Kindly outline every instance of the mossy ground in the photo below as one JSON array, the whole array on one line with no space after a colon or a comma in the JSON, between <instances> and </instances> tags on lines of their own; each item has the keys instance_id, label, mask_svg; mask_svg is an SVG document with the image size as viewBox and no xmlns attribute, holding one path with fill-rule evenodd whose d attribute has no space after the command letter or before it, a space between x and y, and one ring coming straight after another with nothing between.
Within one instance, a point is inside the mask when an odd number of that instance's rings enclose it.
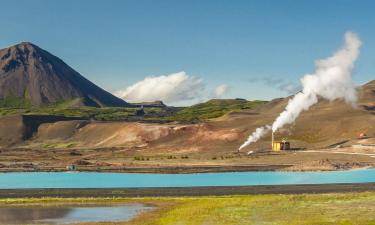
<instances>
[{"instance_id":1,"label":"mossy ground","mask_svg":"<svg viewBox=\"0 0 375 225\"><path fill-rule=\"evenodd\" d=\"M158 209L142 214L131 222L117 223L112 224L153 225L243 225L249 224L264 225L371 225L375 224L375 192L358 193L320 194L286 195L258 195L236 196L212 197L179 197L175 198L171 197L151 198L81 198L69 199L53 198L31 199L4 199L0 200L0 204L36 204L95 203L107 203L136 202L157 205ZM107 222L101 224L110 224Z\"/></svg>"},{"instance_id":2,"label":"mossy ground","mask_svg":"<svg viewBox=\"0 0 375 225\"><path fill-rule=\"evenodd\" d=\"M71 107L76 100L74 100L59 102L51 105L38 108L26 107L22 104L12 104L10 108L9 104L4 105L0 104L0 116L20 114L28 115L32 114L41 115L52 115L81 118L86 119L91 119L103 121L116 121L127 120L130 118L138 116L140 120L176 121L189 122L196 122L219 117L231 111L237 111L245 109L252 109L266 102L262 101L249 101L242 99L229 99L211 100L207 102L194 105L188 107L172 108L143 108L143 109L131 107L105 107L101 108L91 107ZM139 111L142 110L142 116L139 117Z\"/></svg>"},{"instance_id":3,"label":"mossy ground","mask_svg":"<svg viewBox=\"0 0 375 225\"><path fill-rule=\"evenodd\" d=\"M238 111L246 109L253 109L260 105L264 104L266 101L249 101L242 99L214 99L203 103L197 104L183 109L172 116L166 117L165 119L176 121L199 121L216 118L224 115L229 112Z\"/></svg>"}]
</instances>

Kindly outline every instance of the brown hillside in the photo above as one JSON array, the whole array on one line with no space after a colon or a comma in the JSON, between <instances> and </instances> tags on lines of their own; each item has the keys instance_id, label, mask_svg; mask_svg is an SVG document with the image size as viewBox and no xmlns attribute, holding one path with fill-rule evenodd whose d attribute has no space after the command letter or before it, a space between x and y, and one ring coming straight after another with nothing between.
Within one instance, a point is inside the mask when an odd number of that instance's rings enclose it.
<instances>
[{"instance_id":1,"label":"brown hillside","mask_svg":"<svg viewBox=\"0 0 375 225\"><path fill-rule=\"evenodd\" d=\"M277 139L285 138L292 140L299 147L324 147L338 142L357 138L359 134L364 132L371 136L375 136L375 117L374 113L375 99L375 81L372 81L359 88L359 99L357 108L353 108L341 101L335 101L331 102L322 100L308 111L303 112L294 124L285 127L275 134ZM255 110L245 111L241 113L232 113L216 124L221 126L241 128L246 129L248 134L254 131L257 127L272 123L277 116L284 110L289 98L283 99L276 99L260 107ZM268 147L270 139L270 134L259 141L260 142L248 147L249 149L263 147Z\"/></svg>"},{"instance_id":2,"label":"brown hillside","mask_svg":"<svg viewBox=\"0 0 375 225\"><path fill-rule=\"evenodd\" d=\"M234 152L257 127L272 123L287 104L288 98L283 99L276 99L253 110L246 110L231 113L220 118L204 123L187 125L175 124L152 124L129 122L66 121L42 123L26 145L39 146L45 143L74 143L74 147L87 148L124 147L153 152L198 152L202 151L227 152ZM340 101L329 102L321 101L307 112L303 112L294 124L287 126L275 134L276 139L286 138L292 142L292 147L307 148L320 148L330 146L340 142L357 140L359 133L367 133L370 137L375 135L375 115L372 107L375 103L374 81L360 87L358 108L353 108ZM269 148L270 134L243 151Z\"/></svg>"},{"instance_id":3,"label":"brown hillside","mask_svg":"<svg viewBox=\"0 0 375 225\"><path fill-rule=\"evenodd\" d=\"M66 64L60 59L46 51L28 42L24 42L11 47L0 50L0 106L39 106L76 99L75 105L82 105L99 107L104 106L126 106L127 103L95 85Z\"/></svg>"},{"instance_id":4,"label":"brown hillside","mask_svg":"<svg viewBox=\"0 0 375 225\"><path fill-rule=\"evenodd\" d=\"M277 139L286 138L291 142L292 148L299 148L299 151L282 151L278 152L264 151L270 149L270 138L269 134L256 143L249 146L240 154L236 152L238 148L257 127L272 123L287 104L288 98L274 100L253 110L245 110L234 112L208 122L195 124L184 124L172 123L166 124L131 122L104 122L81 120L62 121L61 119L43 116L35 117L0 117L0 171L66 171L66 166L72 163L78 165L80 171L158 172L174 173L179 172L239 171L260 170L334 170L375 167L375 118L373 106L375 102L374 81L361 87L358 107L355 109L340 101L329 102L321 101L307 112L303 112L294 124L287 126L275 134ZM366 133L369 137L365 139L357 138L360 133ZM249 151L254 151L249 155L245 155Z\"/></svg>"}]
</instances>

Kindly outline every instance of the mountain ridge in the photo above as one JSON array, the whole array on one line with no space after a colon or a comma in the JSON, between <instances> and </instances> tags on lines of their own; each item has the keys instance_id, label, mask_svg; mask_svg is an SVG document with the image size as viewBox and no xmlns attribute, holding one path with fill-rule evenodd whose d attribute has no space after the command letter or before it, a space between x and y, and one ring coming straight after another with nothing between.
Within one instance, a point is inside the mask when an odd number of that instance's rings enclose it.
<instances>
[{"instance_id":1,"label":"mountain ridge","mask_svg":"<svg viewBox=\"0 0 375 225\"><path fill-rule=\"evenodd\" d=\"M0 50L0 99L4 102L8 102L8 105L16 104L38 107L64 101L79 100L75 102L76 106L92 106L96 107L111 106L128 106L128 103L104 90L93 83L69 66L64 61L45 50L29 42L22 42L13 46L6 48Z\"/></svg>"}]
</instances>

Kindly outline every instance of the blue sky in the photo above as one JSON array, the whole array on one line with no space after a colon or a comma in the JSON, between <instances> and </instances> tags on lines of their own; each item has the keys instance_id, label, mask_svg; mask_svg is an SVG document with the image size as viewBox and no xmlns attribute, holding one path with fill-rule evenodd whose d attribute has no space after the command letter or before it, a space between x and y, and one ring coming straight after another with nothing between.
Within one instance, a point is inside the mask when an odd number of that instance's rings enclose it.
<instances>
[{"instance_id":1,"label":"blue sky","mask_svg":"<svg viewBox=\"0 0 375 225\"><path fill-rule=\"evenodd\" d=\"M30 41L58 56L79 72L103 88L112 92L122 90L148 76L165 75L185 71L187 75L199 77L204 84L204 96L209 96L218 85L226 84L231 88L225 97L241 97L251 99L268 99L289 95L275 85L267 85L264 79L297 84L301 76L314 70L314 60L329 56L342 45L344 33L349 30L358 33L364 44L354 72L354 81L359 84L375 78L375 1L335 0L293 1L261 0L257 1L243 0L228 1L224 0L136 0L132 1L116 0L39 0L7 1L0 1L2 10L0 17L0 47L6 47L22 41Z\"/></svg>"}]
</instances>

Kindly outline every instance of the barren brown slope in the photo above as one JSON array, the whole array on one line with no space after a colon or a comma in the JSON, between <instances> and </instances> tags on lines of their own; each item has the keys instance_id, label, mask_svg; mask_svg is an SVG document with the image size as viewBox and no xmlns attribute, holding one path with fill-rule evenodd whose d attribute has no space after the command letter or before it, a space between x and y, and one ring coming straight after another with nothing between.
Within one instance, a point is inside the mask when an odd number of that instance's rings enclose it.
<instances>
[{"instance_id":1,"label":"barren brown slope","mask_svg":"<svg viewBox=\"0 0 375 225\"><path fill-rule=\"evenodd\" d=\"M338 142L357 138L360 133L366 133L371 136L375 135L375 113L374 109L375 101L375 81L372 81L359 88L359 99L357 108L353 108L342 101L334 101L332 102L321 100L308 111L303 112L294 124L287 126L276 133L276 139L286 138L290 140L299 147L314 148L328 146ZM283 99L276 99L254 110L231 113L215 123L218 126L229 128L231 127L247 129L247 135L254 131L257 127L272 123L279 113L283 111L288 102L289 98ZM251 146L247 149L267 148L269 146L270 134Z\"/></svg>"},{"instance_id":2,"label":"barren brown slope","mask_svg":"<svg viewBox=\"0 0 375 225\"><path fill-rule=\"evenodd\" d=\"M288 98L274 100L254 110L247 110L231 113L221 118L204 123L187 125L175 124L152 124L129 122L62 121L42 124L32 138L28 141L26 145L37 147L49 142L58 146L64 143L73 143L76 148L92 148L123 147L127 149L136 149L140 151L160 153L172 152L231 152L236 151L238 147L257 127L272 123L287 104ZM292 141L292 147L309 148L317 148L326 147L342 141L357 139L359 133L366 133L370 136L375 135L375 116L372 106L375 102L374 88L374 81L363 86L360 91L359 106L355 109L340 101L329 102L321 101L310 110L302 113L295 123L284 128L275 134L277 139L286 138ZM249 146L246 150L255 150L269 148L270 134L254 144Z\"/></svg>"},{"instance_id":3,"label":"barren brown slope","mask_svg":"<svg viewBox=\"0 0 375 225\"><path fill-rule=\"evenodd\" d=\"M290 151L272 152L260 150L270 150L270 134L245 149L242 154L235 153L247 136L259 126L272 123L287 104L288 99L276 99L254 110L246 110L239 112L234 112L220 118L199 124L165 124L129 122L106 122L73 120L69 121L45 121L38 126L37 130L30 138L30 132L25 135L16 135L33 127L21 120L13 124L10 117L2 117L0 123L0 134L3 138L0 142L0 171L59 171L66 170L66 165L72 163L78 165L79 170L95 171L162 172L174 173L179 172L235 171L260 170L331 170L370 167L375 165L375 118L373 106L375 101L373 81L361 87L359 105L356 110L340 101L331 102L321 101L307 112L303 112L294 125L289 125L276 133L276 139L287 138L291 141L292 147L306 148L306 151ZM365 132L372 138L367 139L358 139L358 134ZM254 150L254 154L244 157L248 150ZM341 143L339 148L335 147L334 143ZM10 147L4 147L4 145L14 144Z\"/></svg>"},{"instance_id":4,"label":"barren brown slope","mask_svg":"<svg viewBox=\"0 0 375 225\"><path fill-rule=\"evenodd\" d=\"M61 102L76 99L75 105L100 106L126 106L127 103L100 88L85 78L57 57L31 43L25 42L11 47L0 50L0 106L38 106L47 105L51 103Z\"/></svg>"}]
</instances>

